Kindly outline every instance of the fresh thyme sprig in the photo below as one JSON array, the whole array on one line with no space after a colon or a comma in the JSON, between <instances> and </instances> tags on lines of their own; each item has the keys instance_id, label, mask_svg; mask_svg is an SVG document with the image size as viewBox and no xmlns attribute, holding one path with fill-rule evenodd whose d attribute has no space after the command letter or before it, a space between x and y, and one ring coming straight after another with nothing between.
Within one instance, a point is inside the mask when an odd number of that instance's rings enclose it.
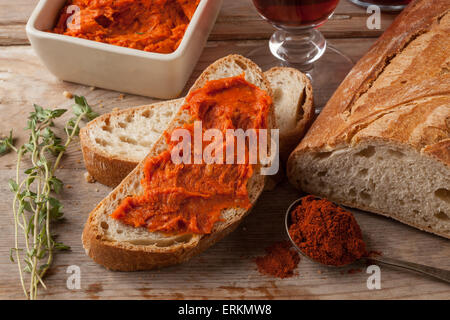
<instances>
[{"instance_id":1,"label":"fresh thyme sprig","mask_svg":"<svg viewBox=\"0 0 450 320\"><path fill-rule=\"evenodd\" d=\"M0 139L0 156L1 156L11 151L12 150L16 151L18 150L14 147L13 134L12 130L11 129L9 136L5 137Z\"/></svg>"},{"instance_id":2,"label":"fresh thyme sprig","mask_svg":"<svg viewBox=\"0 0 450 320\"><path fill-rule=\"evenodd\" d=\"M98 116L91 108L84 97L75 96L75 104L72 108L75 117L68 120L64 128L66 135L65 143L53 132L54 120L62 116L68 110L64 109L49 110L34 104L34 112L30 113L26 129L30 131L28 142L18 148L13 147L12 133L0 146L6 145L5 151L14 150L17 154L16 177L9 180L9 187L14 194L13 209L15 232L15 245L10 252L10 259L18 265L20 280L25 296L29 299L36 299L39 284L46 288L43 279L53 260L53 254L55 250L69 250L70 248L62 243L55 241L55 237L50 230L50 221L63 219L62 203L52 195L60 193L64 185L62 181L55 176L55 172L59 168L62 157L75 136L79 134L79 125L82 120L91 120ZM22 161L26 157L31 160L32 166L24 171L25 178L21 178L20 170ZM24 235L24 245L19 247L19 231ZM24 272L30 273L29 286L25 284Z\"/></svg>"}]
</instances>

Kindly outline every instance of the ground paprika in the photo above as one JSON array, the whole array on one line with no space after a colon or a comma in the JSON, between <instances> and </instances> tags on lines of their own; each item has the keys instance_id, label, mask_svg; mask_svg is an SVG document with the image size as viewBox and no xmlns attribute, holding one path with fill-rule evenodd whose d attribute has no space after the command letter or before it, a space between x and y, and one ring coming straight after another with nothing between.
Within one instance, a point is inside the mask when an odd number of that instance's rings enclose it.
<instances>
[{"instance_id":1,"label":"ground paprika","mask_svg":"<svg viewBox=\"0 0 450 320\"><path fill-rule=\"evenodd\" d=\"M327 265L340 266L349 264L367 255L365 243L362 238L362 233L360 228L351 212L347 211L333 203L325 199L319 199L311 195L302 198L301 203L291 211L291 224L289 228L289 233L292 239L302 252L314 260Z\"/></svg>"},{"instance_id":2,"label":"ground paprika","mask_svg":"<svg viewBox=\"0 0 450 320\"><path fill-rule=\"evenodd\" d=\"M255 260L259 272L269 275L277 277L282 278L290 277L294 275L294 271L298 264L300 260L299 254L294 249L289 241L281 241L275 243L266 249L266 256L257 257Z\"/></svg>"}]
</instances>

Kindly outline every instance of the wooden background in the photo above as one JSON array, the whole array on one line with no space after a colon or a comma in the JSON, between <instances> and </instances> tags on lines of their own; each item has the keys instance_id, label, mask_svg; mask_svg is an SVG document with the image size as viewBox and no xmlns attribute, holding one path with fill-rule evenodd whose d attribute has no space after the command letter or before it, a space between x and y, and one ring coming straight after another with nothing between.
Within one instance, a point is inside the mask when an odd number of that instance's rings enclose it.
<instances>
[{"instance_id":1,"label":"wooden background","mask_svg":"<svg viewBox=\"0 0 450 320\"><path fill-rule=\"evenodd\" d=\"M72 247L72 252L58 254L46 281L49 290L40 290L40 299L222 299L230 298L249 299L412 299L450 299L450 287L440 282L414 274L382 267L382 290L368 290L366 284L368 276L363 265L340 269L323 267L302 258L294 278L278 279L258 274L253 257L263 254L265 247L280 239L285 239L283 220L285 210L292 201L300 196L286 181L273 191L264 193L253 211L236 231L221 242L185 264L156 271L131 273L110 272L92 262L84 253L80 239L83 226L89 213L111 189L98 184L86 184L83 175L85 171L78 141L74 141L58 175L67 185L61 197L65 208L65 221L54 226L59 239ZM22 144L27 134L24 130L27 115L35 103L48 107L69 108L73 102L63 97L62 92L67 91L86 96L91 105L101 114L115 109L151 103L152 99L138 96L126 95L122 100L120 93L87 87L58 80L48 72L35 55L26 38L24 26L37 0L0 0L0 133L6 134L13 128L17 146ZM357 212L356 217L361 226L370 249L381 251L388 256L450 269L450 244L448 240L419 231L391 220L368 213ZM211 62L229 53L246 53L255 48L266 45L273 29L259 18L253 8L250 0L225 0L223 8L190 82ZM391 14L382 14L382 30L367 30L366 25L367 14L364 10L342 0L333 18L320 29L333 45L356 61L364 54L396 16ZM17 267L9 261L9 250L13 245L13 222L11 210L12 197L6 181L14 175L15 155L11 153L0 158L0 194L4 196L0 204L0 299L23 299L23 294L19 285ZM66 288L67 268L70 264L81 267L81 290L70 290ZM332 93L328 88L316 92L316 100L322 105ZM362 272L348 274L348 269L362 267Z\"/></svg>"}]
</instances>

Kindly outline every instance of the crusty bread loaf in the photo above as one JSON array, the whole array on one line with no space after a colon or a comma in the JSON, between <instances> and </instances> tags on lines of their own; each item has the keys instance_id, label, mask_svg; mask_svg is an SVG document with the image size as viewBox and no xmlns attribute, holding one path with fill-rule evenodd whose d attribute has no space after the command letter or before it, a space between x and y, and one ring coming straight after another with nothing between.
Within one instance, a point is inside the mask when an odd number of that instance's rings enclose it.
<instances>
[{"instance_id":1,"label":"crusty bread loaf","mask_svg":"<svg viewBox=\"0 0 450 320\"><path fill-rule=\"evenodd\" d=\"M102 115L91 122L80 131L80 140L86 169L95 180L110 187L115 187L130 173L145 156L164 131L182 104L183 99L177 99L143 106L126 109ZM280 156L285 162L289 154L302 138L312 122L314 114L312 91L309 79L298 70L289 68L273 68L264 73L274 93L274 108L277 121L277 125L280 129Z\"/></svg>"},{"instance_id":2,"label":"crusty bread loaf","mask_svg":"<svg viewBox=\"0 0 450 320\"><path fill-rule=\"evenodd\" d=\"M288 177L293 184L304 191L328 198L338 203L388 216L407 224L450 239L450 33L450 2L442 0L413 1L400 15L363 58L355 66L329 101L303 140L288 159Z\"/></svg>"},{"instance_id":3,"label":"crusty bread loaf","mask_svg":"<svg viewBox=\"0 0 450 320\"><path fill-rule=\"evenodd\" d=\"M150 232L145 228L134 228L111 218L110 214L116 209L122 199L130 195L140 195L144 192L141 183L143 176L143 160L90 214L85 226L82 239L86 252L93 260L109 269L125 271L146 270L179 263L186 260L210 246L236 228L248 211L240 208L231 208L222 211L221 220L215 224L212 233L206 235L188 234L168 236L158 232ZM201 87L209 80L239 75L245 73L246 79L271 95L271 89L265 77L259 68L252 62L238 55L232 55L219 60L208 67L196 82L191 90ZM249 198L253 205L264 188L264 176L259 174L260 168L256 165L254 173L248 182ZM187 111L179 110L166 130L170 131L189 121L190 117ZM155 156L168 147L163 136L153 146L147 157ZM274 118L273 109L269 113L269 128L274 128Z\"/></svg>"}]
</instances>

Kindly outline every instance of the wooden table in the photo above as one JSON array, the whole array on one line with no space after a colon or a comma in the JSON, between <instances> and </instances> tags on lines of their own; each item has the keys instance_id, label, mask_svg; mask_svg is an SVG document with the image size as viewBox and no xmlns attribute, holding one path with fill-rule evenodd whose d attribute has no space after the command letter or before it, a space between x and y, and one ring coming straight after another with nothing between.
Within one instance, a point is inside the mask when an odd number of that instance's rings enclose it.
<instances>
[{"instance_id":1,"label":"wooden table","mask_svg":"<svg viewBox=\"0 0 450 320\"><path fill-rule=\"evenodd\" d=\"M98 184L87 184L83 175L85 171L78 141L70 147L58 176L67 183L62 196L66 220L55 225L55 231L63 242L71 246L72 252L58 254L46 281L49 290L40 290L41 299L226 299L230 298L247 299L375 299L450 298L450 287L440 282L414 274L381 267L382 290L368 290L366 268L360 265L362 272L348 273L349 268L340 269L323 267L302 258L295 277L284 279L271 278L258 273L253 258L264 253L264 248L276 241L285 238L283 219L286 207L300 195L285 181L273 191L264 193L253 211L236 231L216 245L187 263L157 271L130 273L111 272L96 264L84 254L80 239L83 226L89 213L111 189ZM151 103L153 99L137 96L127 95L122 99L118 93L60 81L50 74L36 57L26 38L24 26L37 0L0 0L0 132L6 133L13 128L17 146L22 144L27 134L24 130L27 115L35 103L48 107L70 108L72 102L61 94L66 91L85 96L97 112L105 113L115 109ZM383 217L368 213L357 213L356 217L363 230L370 249L382 251L384 255L450 269L450 244L448 240L419 231ZM253 48L264 45L273 31L270 25L260 20L253 8L250 0L226 0L208 43L192 76L191 82L209 63L229 53L244 53ZM320 29L334 46L355 60L359 59L396 16L383 13L381 30L367 30L366 25L367 14L364 10L342 0L333 18ZM19 285L17 267L9 261L9 251L13 244L13 221L11 211L12 196L5 181L14 175L15 155L11 153L0 158L0 192L3 196L0 206L0 299L22 299L23 295ZM67 268L70 264L81 267L81 290L70 290L66 288ZM322 92L315 97L322 105L331 92Z\"/></svg>"}]
</instances>

